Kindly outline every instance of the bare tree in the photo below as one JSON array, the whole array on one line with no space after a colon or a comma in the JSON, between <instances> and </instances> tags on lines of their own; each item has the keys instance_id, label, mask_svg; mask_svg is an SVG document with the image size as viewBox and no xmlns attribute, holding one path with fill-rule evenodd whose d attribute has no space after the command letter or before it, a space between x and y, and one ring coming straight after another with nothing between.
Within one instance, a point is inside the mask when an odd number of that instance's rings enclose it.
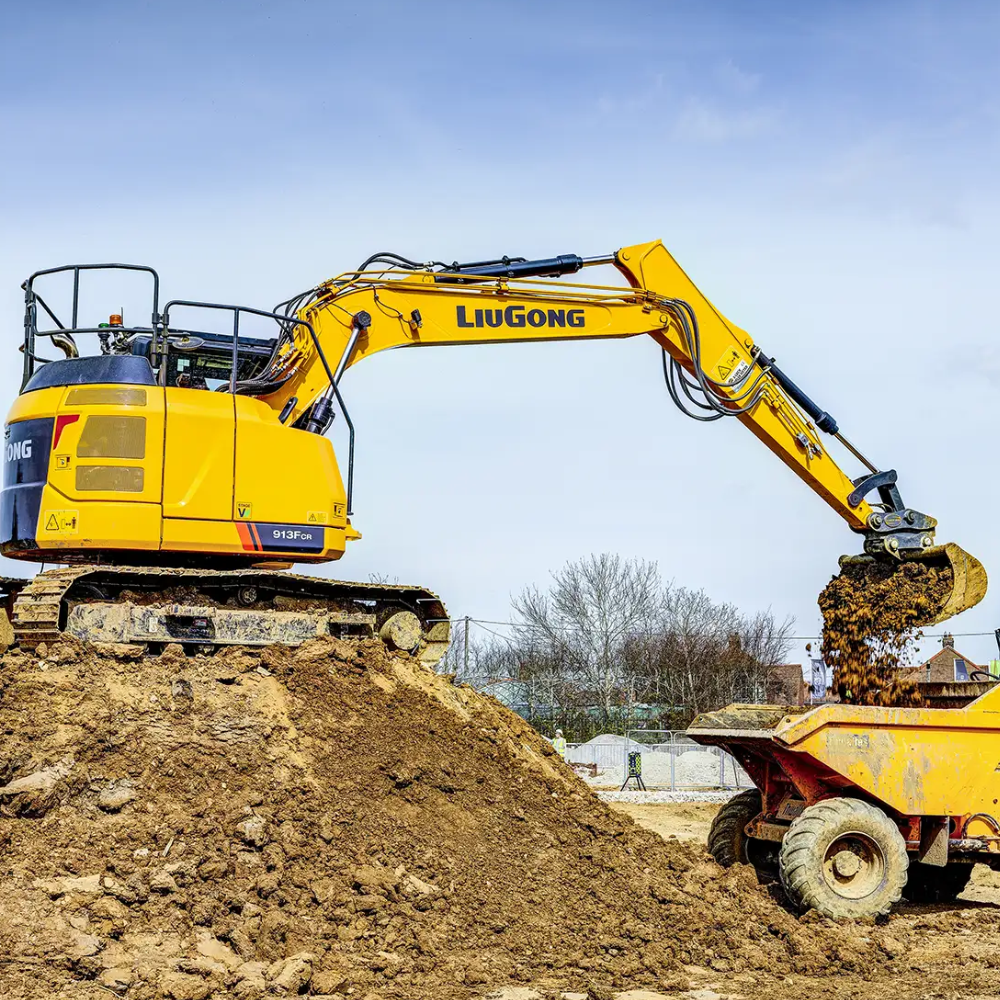
<instances>
[{"instance_id":1,"label":"bare tree","mask_svg":"<svg viewBox=\"0 0 1000 1000\"><path fill-rule=\"evenodd\" d=\"M732 604L714 602L704 591L677 587L666 596L661 633L651 641L653 649L644 653L646 660L653 664L656 701L671 705L679 715L689 719L700 712L713 709L735 701L766 701L774 685L770 683L775 667L782 662L790 647L791 618L777 624L770 611L744 617Z\"/></svg>"},{"instance_id":2,"label":"bare tree","mask_svg":"<svg viewBox=\"0 0 1000 1000\"><path fill-rule=\"evenodd\" d=\"M467 632L463 618L452 621L449 647L436 669L439 673L455 675L457 681L479 688L483 688L494 682L514 678L517 673L518 655L511 643L498 636L478 638L475 631ZM465 646L467 633L469 645L468 652Z\"/></svg>"},{"instance_id":3,"label":"bare tree","mask_svg":"<svg viewBox=\"0 0 1000 1000\"><path fill-rule=\"evenodd\" d=\"M530 586L512 601L515 627L509 636L471 634L468 656L464 648L465 631L460 620L454 623L452 644L441 667L477 687L489 690L500 680L513 682L505 691L518 698L520 710L546 733L559 724L584 739L613 725L629 724L636 703L655 705L661 727L685 725L695 714L736 701L764 702L778 695L775 667L787 657L793 621L777 622L770 611L744 616L732 604L714 602L704 591L662 584L656 564L605 554L571 562L555 574L547 591Z\"/></svg>"},{"instance_id":4,"label":"bare tree","mask_svg":"<svg viewBox=\"0 0 1000 1000\"><path fill-rule=\"evenodd\" d=\"M714 603L702 589L696 591L681 587L673 592L665 605L663 661L671 678L671 687L692 715L700 711L711 694L711 689L717 686L717 677L729 637L737 623L738 612L732 605Z\"/></svg>"},{"instance_id":5,"label":"bare tree","mask_svg":"<svg viewBox=\"0 0 1000 1000\"><path fill-rule=\"evenodd\" d=\"M623 647L635 633L648 632L655 628L662 604L664 590L656 564L641 560L624 560L618 555L605 553L569 563L554 574L550 588L545 593L536 587L527 588L511 603L516 621L515 632L522 645L532 649L567 678L572 678L596 698L606 718L610 717L626 682L626 661L622 654Z\"/></svg>"},{"instance_id":6,"label":"bare tree","mask_svg":"<svg viewBox=\"0 0 1000 1000\"><path fill-rule=\"evenodd\" d=\"M795 621L789 616L779 623L769 611L742 618L738 635L741 652L734 678L737 686L732 693L731 701L744 701L765 702L773 700L775 692L774 668L784 662L792 645L791 635Z\"/></svg>"}]
</instances>

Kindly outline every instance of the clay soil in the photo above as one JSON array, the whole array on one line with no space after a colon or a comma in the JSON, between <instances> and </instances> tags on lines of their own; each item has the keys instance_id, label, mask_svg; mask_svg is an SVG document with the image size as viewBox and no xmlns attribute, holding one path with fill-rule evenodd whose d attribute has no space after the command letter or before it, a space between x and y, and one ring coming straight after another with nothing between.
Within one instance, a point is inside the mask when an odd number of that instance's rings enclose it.
<instances>
[{"instance_id":1,"label":"clay soil","mask_svg":"<svg viewBox=\"0 0 1000 1000\"><path fill-rule=\"evenodd\" d=\"M777 889L759 884L749 868L721 871L701 848L705 811L682 806L683 838L666 839L600 802L524 723L499 705L373 643L360 648L328 640L293 649L189 657L172 648L159 658L65 644L33 654L9 652L0 664L0 996L7 1000L122 996L135 1000L198 1000L287 996L470 1000L503 988L553 999L565 989L598 998L640 988L666 996L807 996L984 997L1000 990L1000 914L983 881L957 907L902 910L883 924L843 924L789 914Z\"/></svg>"},{"instance_id":2,"label":"clay soil","mask_svg":"<svg viewBox=\"0 0 1000 1000\"><path fill-rule=\"evenodd\" d=\"M833 687L842 702L867 705L909 706L922 704L915 681L901 675L899 669L921 626L931 619L951 591L954 581L951 570L913 562L895 563L887 561L848 562L824 589L818 600L823 617L822 657L833 670Z\"/></svg>"}]
</instances>

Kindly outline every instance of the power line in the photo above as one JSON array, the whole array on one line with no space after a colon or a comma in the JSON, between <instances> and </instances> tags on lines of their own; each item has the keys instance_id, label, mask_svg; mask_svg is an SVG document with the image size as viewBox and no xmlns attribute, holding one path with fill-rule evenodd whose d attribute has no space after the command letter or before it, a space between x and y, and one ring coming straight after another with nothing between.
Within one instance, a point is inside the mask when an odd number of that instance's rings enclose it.
<instances>
[{"instance_id":1,"label":"power line","mask_svg":"<svg viewBox=\"0 0 1000 1000\"><path fill-rule=\"evenodd\" d=\"M468 620L470 623L475 624L482 629L492 635L508 643L508 645L513 646L513 642L510 638L488 628L479 620L469 618L464 620Z\"/></svg>"},{"instance_id":2,"label":"power line","mask_svg":"<svg viewBox=\"0 0 1000 1000\"><path fill-rule=\"evenodd\" d=\"M483 619L478 619L471 616L464 616L458 619L450 618L433 619L434 622L446 622L457 625L464 624L466 620L487 632L510 643L510 638L485 627L489 625L506 627L515 630L532 630L544 632L569 632L584 633L592 631L582 626L572 625L559 625L545 626L531 623ZM995 637L995 631L975 632L945 632L921 633L918 639L939 639L948 636L955 638L984 637ZM629 635L655 637L675 634L669 630L655 630L636 629L627 631ZM793 635L785 637L791 641L821 641L822 635Z\"/></svg>"}]
</instances>

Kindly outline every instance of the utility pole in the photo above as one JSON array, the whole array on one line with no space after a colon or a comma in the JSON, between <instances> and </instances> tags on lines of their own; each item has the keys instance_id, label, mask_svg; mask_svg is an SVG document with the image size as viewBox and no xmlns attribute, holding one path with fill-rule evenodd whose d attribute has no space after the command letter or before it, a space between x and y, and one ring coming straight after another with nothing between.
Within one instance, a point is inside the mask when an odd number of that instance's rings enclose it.
<instances>
[{"instance_id":1,"label":"utility pole","mask_svg":"<svg viewBox=\"0 0 1000 1000\"><path fill-rule=\"evenodd\" d=\"M464 673L466 682L468 682L469 672L469 647L470 625L470 616L466 615L464 621Z\"/></svg>"}]
</instances>

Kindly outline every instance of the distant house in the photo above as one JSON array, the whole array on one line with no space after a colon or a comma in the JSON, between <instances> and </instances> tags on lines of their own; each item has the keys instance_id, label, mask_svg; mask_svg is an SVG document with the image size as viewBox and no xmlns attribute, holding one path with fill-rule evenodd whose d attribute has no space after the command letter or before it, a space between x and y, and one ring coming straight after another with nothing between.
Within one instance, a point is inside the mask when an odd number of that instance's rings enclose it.
<instances>
[{"instance_id":1,"label":"distant house","mask_svg":"<svg viewBox=\"0 0 1000 1000\"><path fill-rule=\"evenodd\" d=\"M920 666L900 668L903 673L919 683L953 684L969 682L974 671L988 672L988 667L979 665L956 649L953 635L945 634L942 638L942 648ZM975 679L984 680L981 675Z\"/></svg>"},{"instance_id":2,"label":"distant house","mask_svg":"<svg viewBox=\"0 0 1000 1000\"><path fill-rule=\"evenodd\" d=\"M807 704L810 693L810 687L803 675L802 665L797 663L773 665L769 670L766 683L767 687L765 700L770 704L794 705L798 706Z\"/></svg>"}]
</instances>

